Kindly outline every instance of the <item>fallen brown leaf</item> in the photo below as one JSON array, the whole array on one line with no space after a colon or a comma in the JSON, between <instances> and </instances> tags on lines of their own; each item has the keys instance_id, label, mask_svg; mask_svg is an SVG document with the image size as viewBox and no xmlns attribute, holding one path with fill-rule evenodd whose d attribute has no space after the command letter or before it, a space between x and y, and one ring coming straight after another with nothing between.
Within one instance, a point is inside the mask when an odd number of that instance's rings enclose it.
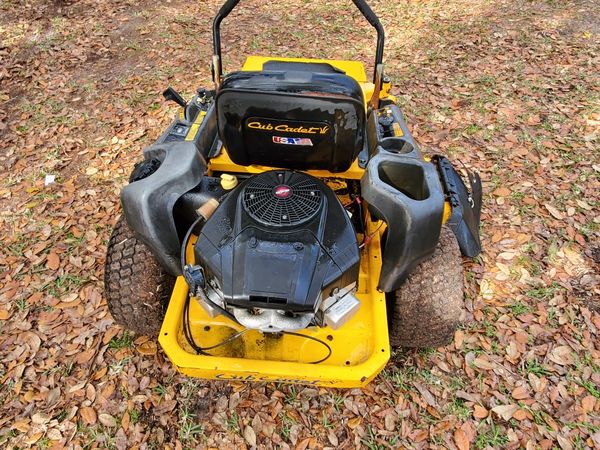
<instances>
[{"instance_id":1,"label":"fallen brown leaf","mask_svg":"<svg viewBox=\"0 0 600 450\"><path fill-rule=\"evenodd\" d=\"M116 421L114 417L109 414L106 413L102 413L98 415L98 419L102 425L103 425L107 427L111 427L111 428L116 426Z\"/></svg>"},{"instance_id":2,"label":"fallen brown leaf","mask_svg":"<svg viewBox=\"0 0 600 450\"><path fill-rule=\"evenodd\" d=\"M510 189L509 189L505 187L501 187L494 190L493 194L496 196L501 197L506 197L510 195L511 193Z\"/></svg>"},{"instance_id":3,"label":"fallen brown leaf","mask_svg":"<svg viewBox=\"0 0 600 450\"><path fill-rule=\"evenodd\" d=\"M56 270L59 268L60 264L60 259L59 257L56 253L52 252L48 254L47 259L47 267L52 270Z\"/></svg>"},{"instance_id":4,"label":"fallen brown leaf","mask_svg":"<svg viewBox=\"0 0 600 450\"><path fill-rule=\"evenodd\" d=\"M85 424L91 425L95 424L97 420L97 415L95 410L91 407L82 407L79 412L80 415Z\"/></svg>"},{"instance_id":5,"label":"fallen brown leaf","mask_svg":"<svg viewBox=\"0 0 600 450\"><path fill-rule=\"evenodd\" d=\"M455 430L454 435L454 441L456 445L459 450L467 450L470 448L470 444L465 432L461 429L459 428Z\"/></svg>"},{"instance_id":6,"label":"fallen brown leaf","mask_svg":"<svg viewBox=\"0 0 600 450\"><path fill-rule=\"evenodd\" d=\"M520 400L525 399L529 397L529 394L526 388L522 386L519 386L514 389L511 394L514 399Z\"/></svg>"},{"instance_id":7,"label":"fallen brown leaf","mask_svg":"<svg viewBox=\"0 0 600 450\"><path fill-rule=\"evenodd\" d=\"M492 407L492 412L496 413L496 414L504 420L507 421L511 419L514 413L518 410L518 406L516 405L500 405L493 408Z\"/></svg>"},{"instance_id":8,"label":"fallen brown leaf","mask_svg":"<svg viewBox=\"0 0 600 450\"><path fill-rule=\"evenodd\" d=\"M553 217L559 220L563 220L564 218L563 214L556 208L553 206L547 203L545 203L544 206Z\"/></svg>"},{"instance_id":9,"label":"fallen brown leaf","mask_svg":"<svg viewBox=\"0 0 600 450\"><path fill-rule=\"evenodd\" d=\"M479 405L475 404L474 407L473 416L478 419L482 419L488 416L489 413L487 409Z\"/></svg>"},{"instance_id":10,"label":"fallen brown leaf","mask_svg":"<svg viewBox=\"0 0 600 450\"><path fill-rule=\"evenodd\" d=\"M565 346L558 346L553 348L548 354L548 358L557 364L562 366L571 364L574 362L573 353L572 349L568 346L564 345Z\"/></svg>"}]
</instances>

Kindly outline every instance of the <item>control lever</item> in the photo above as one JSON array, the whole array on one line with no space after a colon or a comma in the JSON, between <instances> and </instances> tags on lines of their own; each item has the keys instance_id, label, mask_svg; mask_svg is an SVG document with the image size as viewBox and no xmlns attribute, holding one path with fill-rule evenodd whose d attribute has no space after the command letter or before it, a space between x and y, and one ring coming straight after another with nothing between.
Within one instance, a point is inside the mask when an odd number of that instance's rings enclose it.
<instances>
[{"instance_id":1,"label":"control lever","mask_svg":"<svg viewBox=\"0 0 600 450\"><path fill-rule=\"evenodd\" d=\"M394 118L390 109L387 108L382 111L378 111L378 122L381 128L382 132L382 137L386 138L395 136L394 127Z\"/></svg>"},{"instance_id":2,"label":"control lever","mask_svg":"<svg viewBox=\"0 0 600 450\"><path fill-rule=\"evenodd\" d=\"M169 86L162 94L164 98L168 101L172 101L184 108L186 108L187 104L187 103L183 97L173 88Z\"/></svg>"}]
</instances>

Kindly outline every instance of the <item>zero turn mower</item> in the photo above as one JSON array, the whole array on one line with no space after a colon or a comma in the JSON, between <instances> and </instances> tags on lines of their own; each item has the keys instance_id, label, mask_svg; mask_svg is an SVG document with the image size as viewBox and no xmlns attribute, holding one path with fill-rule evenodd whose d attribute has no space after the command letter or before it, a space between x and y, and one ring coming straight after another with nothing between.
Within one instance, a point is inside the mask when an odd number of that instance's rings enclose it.
<instances>
[{"instance_id":1,"label":"zero turn mower","mask_svg":"<svg viewBox=\"0 0 600 450\"><path fill-rule=\"evenodd\" d=\"M344 387L363 386L373 379L389 361L391 347L434 347L449 343L463 311L463 273L460 254L471 257L480 253L479 226L482 193L479 175L467 172L468 185L444 156L424 157L410 133L383 69L384 29L365 0L352 1L378 33L373 79L368 81L363 64L353 61L302 59L250 56L240 70L223 76L220 25L240 0L227 0L214 19L213 90L202 89L188 102L170 87L163 95L181 106L180 113L156 143L146 149L121 194L124 216L118 220L109 243L105 275L106 296L114 321L134 332L156 336L173 365L185 374L203 378L285 382Z\"/></svg>"}]
</instances>

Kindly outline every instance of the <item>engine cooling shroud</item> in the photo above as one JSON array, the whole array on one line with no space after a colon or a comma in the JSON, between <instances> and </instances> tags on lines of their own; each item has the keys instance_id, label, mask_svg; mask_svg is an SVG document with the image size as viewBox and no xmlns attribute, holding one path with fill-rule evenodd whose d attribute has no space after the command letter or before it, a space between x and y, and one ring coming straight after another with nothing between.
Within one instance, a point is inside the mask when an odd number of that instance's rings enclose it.
<instances>
[{"instance_id":1,"label":"engine cooling shroud","mask_svg":"<svg viewBox=\"0 0 600 450\"><path fill-rule=\"evenodd\" d=\"M306 313L315 314L321 300L357 281L359 269L359 250L355 231L347 213L332 190L320 180L304 173L284 170L277 170L259 174L246 180L230 193L203 227L195 246L196 262L204 268L208 278L214 277L221 289L224 307L241 308L251 311L276 310L288 317L301 317L304 323Z\"/></svg>"}]
</instances>

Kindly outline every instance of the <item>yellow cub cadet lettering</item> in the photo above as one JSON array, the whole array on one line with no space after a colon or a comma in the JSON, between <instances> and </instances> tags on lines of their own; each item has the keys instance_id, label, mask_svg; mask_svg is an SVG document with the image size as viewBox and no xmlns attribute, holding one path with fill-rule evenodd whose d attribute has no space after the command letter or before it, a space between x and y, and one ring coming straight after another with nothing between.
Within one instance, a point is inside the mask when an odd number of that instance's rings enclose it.
<instances>
[{"instance_id":1,"label":"yellow cub cadet lettering","mask_svg":"<svg viewBox=\"0 0 600 450\"><path fill-rule=\"evenodd\" d=\"M276 131L289 133L310 134L326 134L329 130L329 126L319 127L306 127L302 126L296 127L291 127L285 124L275 125L268 123L264 124L258 121L248 123L247 127L252 129L256 129L264 131Z\"/></svg>"}]
</instances>

